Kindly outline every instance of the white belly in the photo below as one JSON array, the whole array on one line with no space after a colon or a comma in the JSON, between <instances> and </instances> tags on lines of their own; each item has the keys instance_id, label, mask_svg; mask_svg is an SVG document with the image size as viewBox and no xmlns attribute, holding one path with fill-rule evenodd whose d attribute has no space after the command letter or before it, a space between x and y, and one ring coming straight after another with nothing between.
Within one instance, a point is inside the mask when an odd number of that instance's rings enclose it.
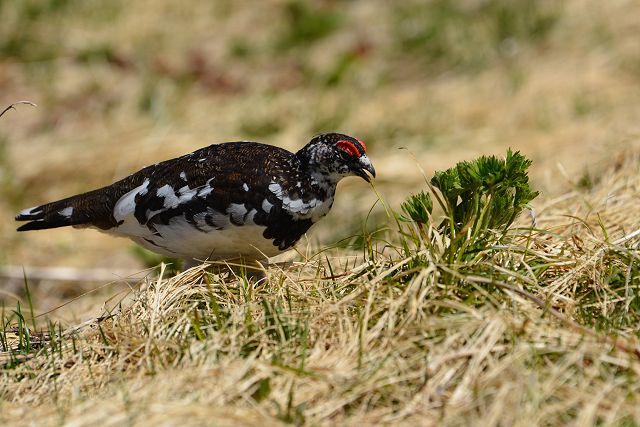
<instances>
[{"instance_id":1,"label":"white belly","mask_svg":"<svg viewBox=\"0 0 640 427\"><path fill-rule=\"evenodd\" d=\"M278 247L273 245L272 240L268 240L263 237L265 227L253 225L236 226L232 225L222 230L212 230L205 232L199 231L185 221L172 221L171 225L155 225L159 235L149 239L154 242L157 246L144 239L134 238L135 241L150 250L185 259L208 260L216 260L243 257L251 259L262 259L276 255L281 252Z\"/></svg>"}]
</instances>

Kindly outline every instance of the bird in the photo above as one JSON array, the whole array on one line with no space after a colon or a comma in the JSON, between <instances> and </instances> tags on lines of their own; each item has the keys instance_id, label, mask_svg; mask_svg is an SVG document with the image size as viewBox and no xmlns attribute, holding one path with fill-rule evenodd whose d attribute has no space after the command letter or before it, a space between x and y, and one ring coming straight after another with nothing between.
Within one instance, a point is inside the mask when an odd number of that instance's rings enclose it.
<instances>
[{"instance_id":1,"label":"bird","mask_svg":"<svg viewBox=\"0 0 640 427\"><path fill-rule=\"evenodd\" d=\"M28 221L16 230L27 231L70 226L77 228L94 228L112 235L129 238L152 252L183 260L185 268L206 262L234 259L265 260L292 248L311 227L328 213L332 207L338 182L347 176L359 176L369 183L377 174L367 154L365 142L342 133L323 133L315 136L297 152L257 142L237 141L210 145L185 155L148 166L108 186L23 210L16 215L15 221Z\"/></svg>"}]
</instances>

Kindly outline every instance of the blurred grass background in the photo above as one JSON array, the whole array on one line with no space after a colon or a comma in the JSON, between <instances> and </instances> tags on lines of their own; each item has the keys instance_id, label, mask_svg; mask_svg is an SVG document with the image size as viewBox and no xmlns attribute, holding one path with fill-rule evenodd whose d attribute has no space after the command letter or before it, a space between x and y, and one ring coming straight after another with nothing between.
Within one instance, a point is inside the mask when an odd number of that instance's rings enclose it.
<instances>
[{"instance_id":1,"label":"blurred grass background","mask_svg":"<svg viewBox=\"0 0 640 427\"><path fill-rule=\"evenodd\" d=\"M282 0L265 2L137 0L0 0L0 106L24 99L38 103L36 110L23 105L0 120L0 264L141 269L144 261L127 240L111 238L94 231L62 229L23 234L16 233L12 218L18 210L104 185L157 161L167 159L209 144L232 140L256 140L296 150L317 132L339 131L355 135L366 142L379 176L377 183L383 196L394 206L425 184L418 163L430 177L433 171L485 153L502 154L508 146L520 150L535 161L532 170L535 185L548 197L589 180L595 161L609 156L637 136L640 107L640 3L633 1L565 0L494 0L318 1ZM376 197L363 182L353 179L342 182L333 212L310 233L311 243L331 244L358 232ZM376 207L371 222L379 221Z\"/></svg>"}]
</instances>

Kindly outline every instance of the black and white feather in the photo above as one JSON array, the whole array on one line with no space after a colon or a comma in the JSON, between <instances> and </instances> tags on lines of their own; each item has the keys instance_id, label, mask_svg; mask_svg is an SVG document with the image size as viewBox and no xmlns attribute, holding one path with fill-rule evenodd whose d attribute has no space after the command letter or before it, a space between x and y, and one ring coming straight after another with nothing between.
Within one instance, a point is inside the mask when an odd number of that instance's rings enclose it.
<instances>
[{"instance_id":1,"label":"black and white feather","mask_svg":"<svg viewBox=\"0 0 640 427\"><path fill-rule=\"evenodd\" d=\"M292 247L308 229L331 210L338 181L347 176L356 175L368 180L376 173L366 153L366 147L360 140L343 134L331 133L317 136L295 154L277 147L253 142L232 142L208 146L186 155L149 166L109 186L54 202L23 210L16 217L16 221L30 221L17 229L23 231L69 226L97 228L110 234L127 237L154 252L192 261L229 259L238 257L257 259L273 256Z\"/></svg>"}]
</instances>

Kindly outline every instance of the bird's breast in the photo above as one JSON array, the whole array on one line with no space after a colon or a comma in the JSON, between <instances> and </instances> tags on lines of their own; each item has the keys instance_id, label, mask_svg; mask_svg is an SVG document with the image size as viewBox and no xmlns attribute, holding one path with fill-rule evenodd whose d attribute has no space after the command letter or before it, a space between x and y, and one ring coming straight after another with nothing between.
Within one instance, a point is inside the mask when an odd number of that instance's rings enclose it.
<instances>
[{"instance_id":1,"label":"bird's breast","mask_svg":"<svg viewBox=\"0 0 640 427\"><path fill-rule=\"evenodd\" d=\"M326 194L314 193L285 189L280 183L272 182L268 187L269 191L275 195L282 204L282 210L288 214L295 220L310 220L314 223L327 214L333 205L333 192L327 192Z\"/></svg>"}]
</instances>

